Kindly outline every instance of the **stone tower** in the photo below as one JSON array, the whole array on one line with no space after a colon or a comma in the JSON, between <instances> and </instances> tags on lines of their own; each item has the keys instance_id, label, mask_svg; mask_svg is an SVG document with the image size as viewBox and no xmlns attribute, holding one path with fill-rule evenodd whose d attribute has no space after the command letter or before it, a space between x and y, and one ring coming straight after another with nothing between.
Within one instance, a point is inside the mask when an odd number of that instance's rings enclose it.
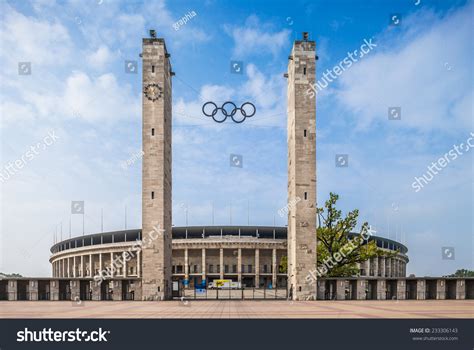
<instances>
[{"instance_id":1,"label":"stone tower","mask_svg":"<svg viewBox=\"0 0 474 350\"><path fill-rule=\"evenodd\" d=\"M142 297L145 300L163 300L171 297L171 256L172 250L171 243L172 209L172 150L172 97L171 66L164 39L155 37L155 32L150 30L151 38L143 38L142 58L143 62L142 79L143 90L142 99L142 144L143 150L142 181Z\"/></svg>"},{"instance_id":2,"label":"stone tower","mask_svg":"<svg viewBox=\"0 0 474 350\"><path fill-rule=\"evenodd\" d=\"M316 119L315 100L316 96L308 95L307 91L310 85L314 86L315 80L315 67L316 57L314 41L309 41L307 33L303 33L303 40L294 42L288 65L288 85L287 89L288 111L288 204L289 208L288 225L288 281L289 295L295 300L310 300L316 298L316 283L308 283L307 275L316 270L316 129Z\"/></svg>"}]
</instances>

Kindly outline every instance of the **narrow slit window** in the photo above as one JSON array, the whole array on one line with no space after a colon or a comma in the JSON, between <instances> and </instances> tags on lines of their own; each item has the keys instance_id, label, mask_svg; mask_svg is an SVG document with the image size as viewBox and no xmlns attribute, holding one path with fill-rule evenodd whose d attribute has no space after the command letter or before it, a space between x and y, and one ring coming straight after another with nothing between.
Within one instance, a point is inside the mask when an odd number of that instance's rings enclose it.
<instances>
[{"instance_id":1,"label":"narrow slit window","mask_svg":"<svg viewBox=\"0 0 474 350\"><path fill-rule=\"evenodd\" d=\"M303 70L303 74L306 75L306 67L304 67Z\"/></svg>"},{"instance_id":2,"label":"narrow slit window","mask_svg":"<svg viewBox=\"0 0 474 350\"><path fill-rule=\"evenodd\" d=\"M156 66L152 65L152 73L155 73L155 67Z\"/></svg>"},{"instance_id":3,"label":"narrow slit window","mask_svg":"<svg viewBox=\"0 0 474 350\"><path fill-rule=\"evenodd\" d=\"M151 134L153 137L155 133L155 129L153 127L151 130Z\"/></svg>"},{"instance_id":4,"label":"narrow slit window","mask_svg":"<svg viewBox=\"0 0 474 350\"><path fill-rule=\"evenodd\" d=\"M151 199L154 199L154 191L152 191L151 194Z\"/></svg>"},{"instance_id":5,"label":"narrow slit window","mask_svg":"<svg viewBox=\"0 0 474 350\"><path fill-rule=\"evenodd\" d=\"M307 200L307 192L304 192L304 199Z\"/></svg>"},{"instance_id":6,"label":"narrow slit window","mask_svg":"<svg viewBox=\"0 0 474 350\"><path fill-rule=\"evenodd\" d=\"M305 128L304 133L304 137L307 137L307 131Z\"/></svg>"}]
</instances>

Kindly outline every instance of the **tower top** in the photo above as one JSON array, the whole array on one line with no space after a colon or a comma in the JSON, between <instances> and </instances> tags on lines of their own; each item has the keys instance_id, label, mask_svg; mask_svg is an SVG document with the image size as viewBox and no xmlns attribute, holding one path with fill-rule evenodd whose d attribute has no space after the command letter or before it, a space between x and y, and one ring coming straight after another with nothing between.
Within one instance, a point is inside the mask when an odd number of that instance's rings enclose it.
<instances>
[{"instance_id":1,"label":"tower top","mask_svg":"<svg viewBox=\"0 0 474 350\"><path fill-rule=\"evenodd\" d=\"M315 46L315 41L310 39L310 33L305 31L306 32L302 32L301 38L294 41L294 45L299 46L307 47L310 48L314 46Z\"/></svg>"}]
</instances>

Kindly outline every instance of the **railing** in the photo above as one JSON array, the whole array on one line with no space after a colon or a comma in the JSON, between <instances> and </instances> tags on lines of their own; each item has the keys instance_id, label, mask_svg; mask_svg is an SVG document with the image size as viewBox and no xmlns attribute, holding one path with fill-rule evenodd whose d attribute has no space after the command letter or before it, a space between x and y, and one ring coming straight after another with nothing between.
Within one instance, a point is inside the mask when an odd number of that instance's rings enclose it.
<instances>
[{"instance_id":1,"label":"railing","mask_svg":"<svg viewBox=\"0 0 474 350\"><path fill-rule=\"evenodd\" d=\"M331 293L330 291L325 291L324 295L324 299L327 300L336 300L336 293L334 292Z\"/></svg>"},{"instance_id":2,"label":"railing","mask_svg":"<svg viewBox=\"0 0 474 350\"><path fill-rule=\"evenodd\" d=\"M220 300L255 300L253 299L265 300L288 299L288 292L286 288L276 288L272 289L262 288L242 288L234 289L230 288L224 289L216 289L196 288L194 289L185 289L181 290L181 298L197 300L207 300L211 299Z\"/></svg>"},{"instance_id":3,"label":"railing","mask_svg":"<svg viewBox=\"0 0 474 350\"><path fill-rule=\"evenodd\" d=\"M44 292L42 293L38 293L38 300L50 300L50 293L48 292Z\"/></svg>"},{"instance_id":4,"label":"railing","mask_svg":"<svg viewBox=\"0 0 474 350\"><path fill-rule=\"evenodd\" d=\"M59 300L71 300L71 293L69 292L60 292L59 295Z\"/></svg>"},{"instance_id":5,"label":"railing","mask_svg":"<svg viewBox=\"0 0 474 350\"><path fill-rule=\"evenodd\" d=\"M29 293L27 292L22 292L18 291L17 294L17 300L29 300Z\"/></svg>"},{"instance_id":6,"label":"railing","mask_svg":"<svg viewBox=\"0 0 474 350\"><path fill-rule=\"evenodd\" d=\"M88 291L90 292L81 292L80 295L80 299L83 300L92 300L92 291Z\"/></svg>"},{"instance_id":7,"label":"railing","mask_svg":"<svg viewBox=\"0 0 474 350\"><path fill-rule=\"evenodd\" d=\"M122 293L122 300L132 300L136 299L134 297L134 292L132 291L133 292L128 292Z\"/></svg>"},{"instance_id":8,"label":"railing","mask_svg":"<svg viewBox=\"0 0 474 350\"><path fill-rule=\"evenodd\" d=\"M113 293L101 293L101 300L108 301L114 300L113 299Z\"/></svg>"}]
</instances>

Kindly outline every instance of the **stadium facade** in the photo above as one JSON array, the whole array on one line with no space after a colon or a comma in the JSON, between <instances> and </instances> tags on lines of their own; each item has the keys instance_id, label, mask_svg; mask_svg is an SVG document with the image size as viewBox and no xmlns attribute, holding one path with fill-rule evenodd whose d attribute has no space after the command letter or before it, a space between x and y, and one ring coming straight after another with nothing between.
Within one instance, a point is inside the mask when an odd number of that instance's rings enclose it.
<instances>
[{"instance_id":1,"label":"stadium facade","mask_svg":"<svg viewBox=\"0 0 474 350\"><path fill-rule=\"evenodd\" d=\"M287 256L287 227L237 226L197 226L193 227L172 227L172 282L178 282L180 287L197 288L206 286L214 280L224 279L240 282L242 287L263 288L287 288L287 270L283 262ZM52 276L60 278L91 278L102 275L106 278L120 277L125 278L142 278L142 256L137 241L141 241L142 230L127 230L95 234L68 239L55 244L51 249ZM374 240L379 248L387 251L396 252L395 256L387 258L381 257L359 264L359 277L406 277L407 247L402 244L383 237L372 236L370 240ZM129 259L123 259L123 255L130 255Z\"/></svg>"}]
</instances>

